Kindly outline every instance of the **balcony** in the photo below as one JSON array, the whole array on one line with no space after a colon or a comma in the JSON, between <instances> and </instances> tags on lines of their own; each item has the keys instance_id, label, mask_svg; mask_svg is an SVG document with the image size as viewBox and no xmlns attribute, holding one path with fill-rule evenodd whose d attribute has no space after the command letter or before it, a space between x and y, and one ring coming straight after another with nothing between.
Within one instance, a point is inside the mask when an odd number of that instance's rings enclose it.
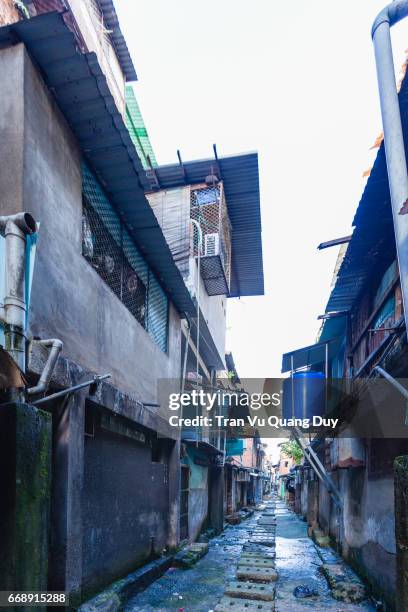
<instances>
[{"instance_id":1,"label":"balcony","mask_svg":"<svg viewBox=\"0 0 408 612\"><path fill-rule=\"evenodd\" d=\"M191 219L199 223L202 233L201 245L196 227L194 227L193 244L193 251L196 258L200 254L200 270L208 296L229 295L231 259L231 225L229 220L222 182L210 186L203 185L192 189L190 199L190 213Z\"/></svg>"}]
</instances>

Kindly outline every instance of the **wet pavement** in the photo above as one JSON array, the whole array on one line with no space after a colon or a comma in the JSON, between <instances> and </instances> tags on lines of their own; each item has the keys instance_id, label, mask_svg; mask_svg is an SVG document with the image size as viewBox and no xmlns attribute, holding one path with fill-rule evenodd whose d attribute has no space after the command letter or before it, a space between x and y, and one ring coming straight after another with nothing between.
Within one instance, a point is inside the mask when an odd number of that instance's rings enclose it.
<instances>
[{"instance_id":1,"label":"wet pavement","mask_svg":"<svg viewBox=\"0 0 408 612\"><path fill-rule=\"evenodd\" d=\"M121 609L127 612L213 612L224 594L226 584L236 580L236 568L244 546L248 549L248 542L255 529L259 529L260 512L256 512L253 516L238 525L227 527L223 534L211 540L209 544L209 552L191 569L170 568L164 575L145 590L128 601ZM277 528L276 535L276 567L279 577L276 587L276 598L275 603L277 612L321 612L326 610L354 612L371 611L375 609L370 603L356 604L348 604L337 601L331 596L326 580L319 570L322 563L314 544L307 536L307 525L279 501L276 505ZM318 592L317 596L297 600L293 594L294 588L301 585L306 585ZM268 549L272 554L273 548Z\"/></svg>"},{"instance_id":2,"label":"wet pavement","mask_svg":"<svg viewBox=\"0 0 408 612\"><path fill-rule=\"evenodd\" d=\"M276 591L276 611L281 612L322 612L326 610L354 612L371 611L376 609L368 602L357 604L348 604L337 601L332 597L326 579L319 570L322 561L313 542L307 535L307 524L286 508L283 502L278 501L276 509L277 524L276 543L276 565L279 575ZM296 599L293 594L295 587L305 584L319 593L318 597L310 597L302 599ZM336 554L332 552L332 559L333 563L339 560Z\"/></svg>"},{"instance_id":3,"label":"wet pavement","mask_svg":"<svg viewBox=\"0 0 408 612\"><path fill-rule=\"evenodd\" d=\"M162 577L151 585L143 592L131 599L123 609L127 612L181 612L208 612L214 609L224 593L225 584L235 578L237 564L243 546L249 539L250 531L255 525L258 519L258 515L254 515L239 525L233 526L228 526L221 536L212 539L209 544L209 552L191 569L170 568Z\"/></svg>"}]
</instances>

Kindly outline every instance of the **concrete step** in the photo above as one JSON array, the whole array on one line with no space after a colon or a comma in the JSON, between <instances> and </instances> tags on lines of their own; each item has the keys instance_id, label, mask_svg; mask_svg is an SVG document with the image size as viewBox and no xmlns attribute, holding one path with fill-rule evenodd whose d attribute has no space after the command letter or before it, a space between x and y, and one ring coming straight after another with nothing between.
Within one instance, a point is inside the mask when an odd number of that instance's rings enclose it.
<instances>
[{"instance_id":1,"label":"concrete step","mask_svg":"<svg viewBox=\"0 0 408 612\"><path fill-rule=\"evenodd\" d=\"M247 544L243 548L243 549L241 557L257 559L266 559L271 560L275 559L276 553L273 551L269 549L265 549L265 551L250 550Z\"/></svg>"},{"instance_id":2,"label":"concrete step","mask_svg":"<svg viewBox=\"0 0 408 612\"><path fill-rule=\"evenodd\" d=\"M253 543L247 542L247 543L243 545L243 552L248 553L246 552L254 553L262 555L266 555L268 553L275 555L275 551L270 547L257 543Z\"/></svg>"},{"instance_id":3,"label":"concrete step","mask_svg":"<svg viewBox=\"0 0 408 612\"><path fill-rule=\"evenodd\" d=\"M245 598L254 600L273 601L275 596L275 590L273 586L269 584L257 584L253 582L233 581L228 583L225 590L225 595L232 597Z\"/></svg>"},{"instance_id":4,"label":"concrete step","mask_svg":"<svg viewBox=\"0 0 408 612\"><path fill-rule=\"evenodd\" d=\"M233 598L226 596L224 596L215 608L215 612L245 612L249 611L270 612L275 612L275 603L272 601L269 602L257 600L253 600L241 598Z\"/></svg>"},{"instance_id":5,"label":"concrete step","mask_svg":"<svg viewBox=\"0 0 408 612\"><path fill-rule=\"evenodd\" d=\"M275 538L260 536L251 536L249 542L249 544L256 544L269 547L275 547Z\"/></svg>"},{"instance_id":6,"label":"concrete step","mask_svg":"<svg viewBox=\"0 0 408 612\"><path fill-rule=\"evenodd\" d=\"M238 565L236 573L237 580L251 581L258 582L275 582L278 578L278 574L274 568L261 567L257 566L252 566Z\"/></svg>"},{"instance_id":7,"label":"concrete step","mask_svg":"<svg viewBox=\"0 0 408 612\"><path fill-rule=\"evenodd\" d=\"M264 504L260 503L262 504L257 504L255 507L255 511L265 511L266 507L266 504Z\"/></svg>"},{"instance_id":8,"label":"concrete step","mask_svg":"<svg viewBox=\"0 0 408 612\"><path fill-rule=\"evenodd\" d=\"M245 612L249 611L270 612L275 612L275 603L272 601L269 602L257 600L253 600L241 598L235 598L224 596L215 608L215 612Z\"/></svg>"},{"instance_id":9,"label":"concrete step","mask_svg":"<svg viewBox=\"0 0 408 612\"><path fill-rule=\"evenodd\" d=\"M248 556L243 554L239 559L238 566L253 566L269 568L275 568L275 561L274 559L259 557L255 557Z\"/></svg>"}]
</instances>

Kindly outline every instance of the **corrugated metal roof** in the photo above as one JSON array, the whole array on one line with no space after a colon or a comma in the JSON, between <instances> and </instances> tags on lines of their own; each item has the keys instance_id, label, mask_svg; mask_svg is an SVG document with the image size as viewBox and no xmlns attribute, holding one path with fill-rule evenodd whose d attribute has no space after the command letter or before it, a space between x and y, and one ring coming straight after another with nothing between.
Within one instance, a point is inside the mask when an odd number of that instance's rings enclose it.
<instances>
[{"instance_id":1,"label":"corrugated metal roof","mask_svg":"<svg viewBox=\"0 0 408 612\"><path fill-rule=\"evenodd\" d=\"M110 31L110 36L121 66L127 81L137 81L137 76L136 71L132 60L124 37L121 31L116 11L112 0L98 0L103 16L105 24Z\"/></svg>"},{"instance_id":2,"label":"corrugated metal roof","mask_svg":"<svg viewBox=\"0 0 408 612\"><path fill-rule=\"evenodd\" d=\"M103 17L104 24L109 32L109 36L118 58L121 67L127 81L137 81L137 75L124 37L121 31L117 15L112 0L94 0L96 6L98 6ZM56 11L67 14L65 2L62 0L33 0L37 15L49 12Z\"/></svg>"},{"instance_id":3,"label":"corrugated metal roof","mask_svg":"<svg viewBox=\"0 0 408 612\"><path fill-rule=\"evenodd\" d=\"M94 53L83 54L78 51L74 36L67 27L60 13L49 13L0 28L0 46L14 45L19 41L24 43L30 55L40 68L46 83L53 93L60 108L77 139L85 156L100 180L110 200L126 223L144 257L156 274L163 288L169 295L179 312L195 313L195 307L181 275L176 265L158 222L143 191L148 187L145 173L122 117L117 108L97 59Z\"/></svg>"},{"instance_id":4,"label":"corrugated metal roof","mask_svg":"<svg viewBox=\"0 0 408 612\"><path fill-rule=\"evenodd\" d=\"M382 142L372 169L361 198L353 221L354 231L326 308L326 312L345 310L350 310L358 298L373 271L376 262L380 256L382 261L391 260L395 257L395 241L389 187L384 146ZM407 155L408 150L408 79L406 76L402 83L399 95L402 122Z\"/></svg>"},{"instance_id":5,"label":"corrugated metal roof","mask_svg":"<svg viewBox=\"0 0 408 612\"><path fill-rule=\"evenodd\" d=\"M209 174L216 173L223 180L226 200L232 228L232 270L229 297L264 295L264 286L260 203L258 157L257 152L238 155L209 159L182 162L184 164L165 165L155 168L155 174L159 182L160 188L168 189L188 184L202 183Z\"/></svg>"},{"instance_id":6,"label":"corrugated metal roof","mask_svg":"<svg viewBox=\"0 0 408 612\"><path fill-rule=\"evenodd\" d=\"M391 257L395 250L392 215L386 165L384 145L381 146L358 207L353 223L355 227L354 231L338 273L336 282L332 291L326 308L326 312L350 310L359 296L372 272L376 260L380 254L382 258Z\"/></svg>"},{"instance_id":7,"label":"corrugated metal roof","mask_svg":"<svg viewBox=\"0 0 408 612\"><path fill-rule=\"evenodd\" d=\"M320 365L322 370L324 369L326 354L326 346L328 346L328 358L331 359L336 353L338 349L340 340L336 338L336 340L325 342L320 342L309 346L303 347L287 353L282 356L282 373L289 372L292 368L292 358L293 360L293 369L295 370L301 368L310 367Z\"/></svg>"}]
</instances>

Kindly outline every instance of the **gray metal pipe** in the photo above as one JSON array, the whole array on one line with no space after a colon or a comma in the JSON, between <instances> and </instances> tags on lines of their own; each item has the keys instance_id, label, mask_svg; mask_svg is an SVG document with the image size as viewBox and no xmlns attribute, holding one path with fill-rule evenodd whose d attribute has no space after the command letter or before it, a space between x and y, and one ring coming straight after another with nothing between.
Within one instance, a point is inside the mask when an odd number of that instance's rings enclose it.
<instances>
[{"instance_id":1,"label":"gray metal pipe","mask_svg":"<svg viewBox=\"0 0 408 612\"><path fill-rule=\"evenodd\" d=\"M46 392L48 388L54 370L60 353L64 343L58 339L49 339L47 340L41 340L37 343L50 349L47 360L44 367L37 385L26 390L28 395L34 395Z\"/></svg>"},{"instance_id":2,"label":"gray metal pipe","mask_svg":"<svg viewBox=\"0 0 408 612\"><path fill-rule=\"evenodd\" d=\"M395 388L401 393L406 400L408 400L408 389L406 388L393 377L385 370L379 366L377 366L373 369L376 371L383 377Z\"/></svg>"},{"instance_id":3,"label":"gray metal pipe","mask_svg":"<svg viewBox=\"0 0 408 612\"><path fill-rule=\"evenodd\" d=\"M107 374L103 375L96 375L93 379L76 385L40 399L31 402L31 404L36 406L41 405L48 402L65 396L91 385L97 384L101 381L111 377L111 374Z\"/></svg>"},{"instance_id":4,"label":"gray metal pipe","mask_svg":"<svg viewBox=\"0 0 408 612\"><path fill-rule=\"evenodd\" d=\"M13 358L23 372L25 371L26 329L25 272L26 236L36 232L36 222L30 214L22 212L14 215L0 217L0 229L6 238L6 254L5 259L6 273L4 311L5 330L4 328L6 349Z\"/></svg>"},{"instance_id":5,"label":"gray metal pipe","mask_svg":"<svg viewBox=\"0 0 408 612\"><path fill-rule=\"evenodd\" d=\"M405 209L408 208L408 177L400 110L395 74L390 32L390 27L408 15L408 0L394 1L384 8L375 19L372 28L372 36L374 47L384 136L384 140L395 237L400 276L405 322L408 326L408 215Z\"/></svg>"}]
</instances>

